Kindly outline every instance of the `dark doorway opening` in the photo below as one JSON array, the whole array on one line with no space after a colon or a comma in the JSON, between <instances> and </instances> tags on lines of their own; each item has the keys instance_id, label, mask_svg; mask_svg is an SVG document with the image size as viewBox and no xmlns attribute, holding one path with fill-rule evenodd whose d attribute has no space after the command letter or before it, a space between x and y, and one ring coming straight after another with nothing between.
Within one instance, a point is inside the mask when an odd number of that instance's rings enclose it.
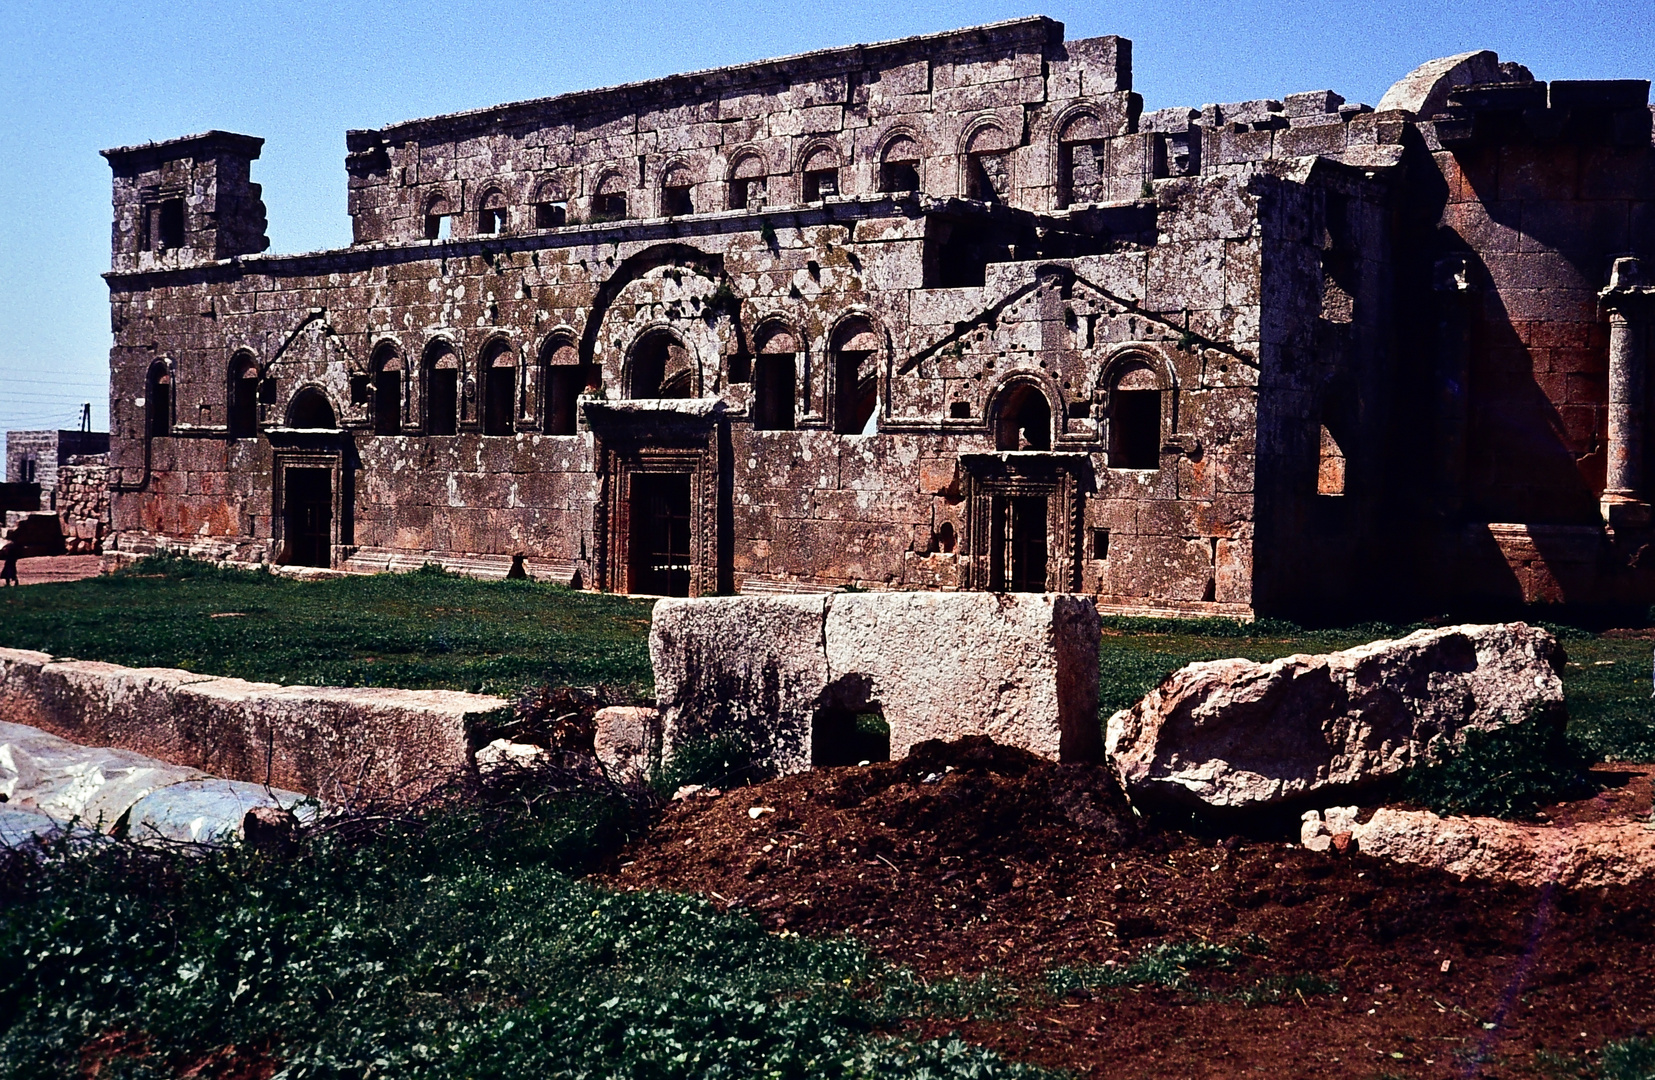
<instances>
[{"instance_id":1,"label":"dark doorway opening","mask_svg":"<svg viewBox=\"0 0 1655 1080\"><path fill-rule=\"evenodd\" d=\"M453 368L435 368L428 372L427 399L427 435L454 435L457 429L458 383L458 371Z\"/></svg>"},{"instance_id":2,"label":"dark doorway opening","mask_svg":"<svg viewBox=\"0 0 1655 1080\"><path fill-rule=\"evenodd\" d=\"M690 594L691 562L690 526L691 480L689 474L634 474L631 483L629 592L686 597Z\"/></svg>"},{"instance_id":3,"label":"dark doorway opening","mask_svg":"<svg viewBox=\"0 0 1655 1080\"><path fill-rule=\"evenodd\" d=\"M227 419L230 437L235 438L253 437L257 432L258 414L257 392L258 388L257 371L250 366L235 374L230 381L230 401Z\"/></svg>"},{"instance_id":4,"label":"dark doorway opening","mask_svg":"<svg viewBox=\"0 0 1655 1080\"><path fill-rule=\"evenodd\" d=\"M309 467L291 468L284 470L284 526L288 543L288 564L329 568L331 561L332 469Z\"/></svg>"},{"instance_id":5,"label":"dark doorway opening","mask_svg":"<svg viewBox=\"0 0 1655 1080\"><path fill-rule=\"evenodd\" d=\"M1157 390L1129 390L1117 389L1113 392L1110 410L1110 447L1109 464L1111 468L1150 470L1160 467L1161 427L1161 393Z\"/></svg>"},{"instance_id":6,"label":"dark doorway opening","mask_svg":"<svg viewBox=\"0 0 1655 1080\"><path fill-rule=\"evenodd\" d=\"M509 435L513 433L516 383L516 367L495 365L485 368L485 390L484 433L488 435Z\"/></svg>"},{"instance_id":7,"label":"dark doorway opening","mask_svg":"<svg viewBox=\"0 0 1655 1080\"><path fill-rule=\"evenodd\" d=\"M401 433L401 374L399 370L382 369L376 376L374 394L374 420L376 435L397 435Z\"/></svg>"},{"instance_id":8,"label":"dark doorway opening","mask_svg":"<svg viewBox=\"0 0 1655 1080\"><path fill-rule=\"evenodd\" d=\"M865 434L878 406L877 383L871 372L864 376L863 371L867 359L872 353L861 351L844 351L837 354L835 361L835 408L834 423L836 433L854 435Z\"/></svg>"},{"instance_id":9,"label":"dark doorway opening","mask_svg":"<svg viewBox=\"0 0 1655 1080\"><path fill-rule=\"evenodd\" d=\"M852 766L865 762L890 761L890 730L878 704L867 704L858 709L834 708L819 708L813 716L811 736L811 763L813 767Z\"/></svg>"},{"instance_id":10,"label":"dark doorway opening","mask_svg":"<svg viewBox=\"0 0 1655 1080\"><path fill-rule=\"evenodd\" d=\"M797 379L794 355L776 354L758 357L753 373L754 389L753 419L755 428L763 430L793 430L795 426L795 401L797 394Z\"/></svg>"},{"instance_id":11,"label":"dark doorway opening","mask_svg":"<svg viewBox=\"0 0 1655 1080\"><path fill-rule=\"evenodd\" d=\"M573 435L578 433L578 396L587 383L587 373L585 367L560 365L548 368L547 407L547 433L555 435Z\"/></svg>"},{"instance_id":12,"label":"dark doorway opening","mask_svg":"<svg viewBox=\"0 0 1655 1080\"><path fill-rule=\"evenodd\" d=\"M1048 572L1047 498L1043 496L998 496L993 498L992 511L991 560L990 575L995 591L1028 592L1043 592L1047 590Z\"/></svg>"}]
</instances>

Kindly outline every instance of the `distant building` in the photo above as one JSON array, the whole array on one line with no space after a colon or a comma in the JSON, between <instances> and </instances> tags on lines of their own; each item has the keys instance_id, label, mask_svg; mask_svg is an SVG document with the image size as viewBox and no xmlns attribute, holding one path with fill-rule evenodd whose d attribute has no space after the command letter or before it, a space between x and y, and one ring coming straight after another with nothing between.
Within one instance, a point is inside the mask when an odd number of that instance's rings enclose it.
<instances>
[{"instance_id":1,"label":"distant building","mask_svg":"<svg viewBox=\"0 0 1655 1080\"><path fill-rule=\"evenodd\" d=\"M222 131L112 150L111 550L130 556L173 545L222 558L371 570L439 564L503 576L511 568L616 592L690 595L865 588L1087 591L1107 610L1244 615L1415 601L1655 601L1655 432L1648 432L1655 288L1636 256L1655 261L1655 156L1647 80L1545 81L1486 50L1438 59L1407 74L1372 108L1326 90L1146 112L1131 83L1131 42L1115 36L1066 41L1060 23L1034 18L875 45L857 46L347 132L349 247L306 254L267 254L265 204L249 173L263 140Z\"/></svg>"},{"instance_id":2,"label":"distant building","mask_svg":"<svg viewBox=\"0 0 1655 1080\"><path fill-rule=\"evenodd\" d=\"M41 508L54 508L59 466L68 464L72 457L108 454L110 437L108 433L76 430L34 430L6 432L6 481L10 484L40 484Z\"/></svg>"}]
</instances>

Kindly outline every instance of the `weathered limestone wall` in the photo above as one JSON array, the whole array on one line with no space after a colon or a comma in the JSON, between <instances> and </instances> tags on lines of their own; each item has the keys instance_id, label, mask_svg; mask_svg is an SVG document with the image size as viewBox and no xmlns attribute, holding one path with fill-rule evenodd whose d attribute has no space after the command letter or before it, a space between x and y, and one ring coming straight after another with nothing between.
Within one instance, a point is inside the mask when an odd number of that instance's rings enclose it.
<instances>
[{"instance_id":1,"label":"weathered limestone wall","mask_svg":"<svg viewBox=\"0 0 1655 1080\"><path fill-rule=\"evenodd\" d=\"M348 133L351 209L357 243L424 239L426 216L435 208L452 217L452 236L469 236L498 227L480 217L485 209L503 208L508 230L534 229L537 204L557 204L570 223L603 215L601 196L624 197L627 217L656 217L797 204L886 190L881 166L890 161L912 162L920 191L939 197L974 194L985 179L1005 204L1043 211L1057 206L1056 142L1083 100L1089 138L1130 133L1142 103L1131 91L1130 42L1113 36L1064 43L1061 24L1031 17L953 33L838 49ZM1152 171L1140 144L1135 159L1104 170L1106 191L1083 201L1133 198ZM809 191L811 173L834 172L833 192ZM688 207L672 206L668 189L678 190Z\"/></svg>"},{"instance_id":2,"label":"weathered limestone wall","mask_svg":"<svg viewBox=\"0 0 1655 1080\"><path fill-rule=\"evenodd\" d=\"M111 532L110 504L106 455L70 458L70 463L60 467L57 480L56 503L68 554L101 554L104 542Z\"/></svg>"},{"instance_id":3,"label":"weathered limestone wall","mask_svg":"<svg viewBox=\"0 0 1655 1080\"><path fill-rule=\"evenodd\" d=\"M1085 591L1110 611L1234 614L1456 599L1655 599L1650 499L1608 485L1610 459L1655 479L1647 387L1608 389L1610 339L1634 375L1648 364L1652 302L1635 282L1600 294L1611 257L1655 247L1648 86L1636 81L1545 84L1487 52L1434 61L1398 82L1377 111L1326 91L1141 114L1123 38L1064 42L1059 23L1028 19L873 46L859 46L349 133L353 247L301 256L262 255L263 209L246 173L259 141L220 132L108 153L116 172L111 374L113 547L130 553L172 544L223 557L372 569L438 562L479 573L529 572L604 590L701 594L863 588ZM155 249L150 225L183 177L193 185L178 247ZM691 502L649 526L652 483L687 477ZM648 554L646 532L686 528L672 553ZM325 473L318 503L286 494Z\"/></svg>"},{"instance_id":4,"label":"weathered limestone wall","mask_svg":"<svg viewBox=\"0 0 1655 1080\"><path fill-rule=\"evenodd\" d=\"M652 616L650 646L666 756L689 739L735 733L765 752L778 772L797 772L835 757L836 718L878 710L890 728L889 754L896 760L918 741L980 733L1054 760L1094 760L1102 751L1096 707L1099 619L1090 598L1047 594L949 594L912 592L659 600Z\"/></svg>"},{"instance_id":5,"label":"weathered limestone wall","mask_svg":"<svg viewBox=\"0 0 1655 1080\"><path fill-rule=\"evenodd\" d=\"M136 669L98 662L55 659L46 653L0 648L0 719L36 727L75 742L131 750L232 780L270 784L341 803L367 798L410 799L474 765L466 735L472 724L509 705L498 698L446 691L282 686L159 668Z\"/></svg>"}]
</instances>

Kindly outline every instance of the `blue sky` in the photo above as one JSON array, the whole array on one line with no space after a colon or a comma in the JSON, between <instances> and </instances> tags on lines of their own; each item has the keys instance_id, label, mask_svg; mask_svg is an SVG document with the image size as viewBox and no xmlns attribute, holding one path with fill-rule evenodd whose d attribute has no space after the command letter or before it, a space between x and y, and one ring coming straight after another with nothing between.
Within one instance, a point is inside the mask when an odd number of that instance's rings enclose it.
<instances>
[{"instance_id":1,"label":"blue sky","mask_svg":"<svg viewBox=\"0 0 1655 1080\"><path fill-rule=\"evenodd\" d=\"M1325 87L1373 104L1389 84L1425 59L1481 47L1526 64L1541 78L1648 78L1655 74L1655 5L1646 0L1389 3L1366 0L1215 3L1125 0L1110 4L962 2L657 2L372 3L361 0L171 3L152 0L104 4L4 0L0 39L0 430L73 425L81 401L92 401L97 427L106 424L108 320L109 173L97 150L217 127L267 139L253 176L263 187L273 251L305 251L348 244L343 161L345 129L846 44L880 40L1033 14L1060 19L1070 38L1116 33L1134 40L1135 86L1149 108L1251 99Z\"/></svg>"}]
</instances>

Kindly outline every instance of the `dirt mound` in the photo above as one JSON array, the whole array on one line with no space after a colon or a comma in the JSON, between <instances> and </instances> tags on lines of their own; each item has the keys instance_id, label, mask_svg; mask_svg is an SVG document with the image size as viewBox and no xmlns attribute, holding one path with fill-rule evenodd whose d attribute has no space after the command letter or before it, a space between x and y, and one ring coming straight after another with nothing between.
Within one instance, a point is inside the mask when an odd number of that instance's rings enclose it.
<instances>
[{"instance_id":1,"label":"dirt mound","mask_svg":"<svg viewBox=\"0 0 1655 1080\"><path fill-rule=\"evenodd\" d=\"M922 745L905 761L809 773L676 803L605 879L614 888L652 887L698 892L727 908L747 910L767 926L805 933L851 932L881 954L931 976L996 972L1018 986L1038 988L1053 970L1105 971L1177 942L1215 942L1235 947L1224 967L1201 972L1202 988L1142 986L1053 997L1032 988L1004 1015L939 1020L933 1035L953 1030L1017 1057L1100 1076L1238 1075L1251 1069L1333 1077L1493 1075L1496 1068L1530 1069L1537 1049L1568 1056L1646 1031L1655 1017L1655 888L1539 889L1477 881L1362 856L1317 853L1283 842L1192 836L1135 818L1107 769L1049 763L982 740Z\"/></svg>"}]
</instances>

